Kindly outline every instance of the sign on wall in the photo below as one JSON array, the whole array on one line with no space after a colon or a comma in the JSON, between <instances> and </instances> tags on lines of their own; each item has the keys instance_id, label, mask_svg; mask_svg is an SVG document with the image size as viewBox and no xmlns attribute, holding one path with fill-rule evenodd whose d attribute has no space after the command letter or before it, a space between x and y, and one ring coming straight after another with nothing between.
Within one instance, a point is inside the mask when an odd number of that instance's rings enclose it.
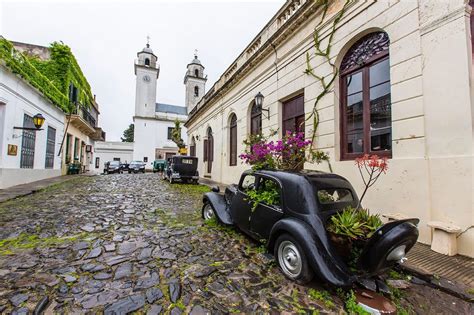
<instances>
[{"instance_id":1,"label":"sign on wall","mask_svg":"<svg viewBox=\"0 0 474 315\"><path fill-rule=\"evenodd\" d=\"M17 151L18 147L17 145L9 144L8 145L8 150L7 154L12 156L16 156L17 155Z\"/></svg>"}]
</instances>

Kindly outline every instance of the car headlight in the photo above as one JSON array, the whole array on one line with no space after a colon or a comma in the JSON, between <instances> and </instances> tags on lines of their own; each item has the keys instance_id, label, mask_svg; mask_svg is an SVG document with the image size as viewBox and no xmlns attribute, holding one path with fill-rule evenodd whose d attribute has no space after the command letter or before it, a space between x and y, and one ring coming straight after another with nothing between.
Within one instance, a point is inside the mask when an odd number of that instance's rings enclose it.
<instances>
[{"instance_id":1,"label":"car headlight","mask_svg":"<svg viewBox=\"0 0 474 315\"><path fill-rule=\"evenodd\" d=\"M402 263L406 260L405 256L406 254L405 249L406 251L406 245L400 245L393 249L388 255L386 259L388 261L397 261L401 263Z\"/></svg>"}]
</instances>

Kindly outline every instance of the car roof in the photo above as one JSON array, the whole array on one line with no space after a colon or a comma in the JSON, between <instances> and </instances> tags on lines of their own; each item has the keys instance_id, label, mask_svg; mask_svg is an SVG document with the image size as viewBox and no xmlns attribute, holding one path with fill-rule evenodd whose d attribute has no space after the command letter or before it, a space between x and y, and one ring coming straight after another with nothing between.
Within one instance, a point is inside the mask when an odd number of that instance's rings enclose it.
<instances>
[{"instance_id":1,"label":"car roof","mask_svg":"<svg viewBox=\"0 0 474 315\"><path fill-rule=\"evenodd\" d=\"M292 181L298 181L302 178L313 181L318 181L323 182L329 179L335 179L347 181L344 177L333 173L328 173L320 171L316 171L304 170L296 172L294 171L267 170L261 170L255 171L249 170L244 173L250 173L261 174L271 176L285 182Z\"/></svg>"}]
</instances>

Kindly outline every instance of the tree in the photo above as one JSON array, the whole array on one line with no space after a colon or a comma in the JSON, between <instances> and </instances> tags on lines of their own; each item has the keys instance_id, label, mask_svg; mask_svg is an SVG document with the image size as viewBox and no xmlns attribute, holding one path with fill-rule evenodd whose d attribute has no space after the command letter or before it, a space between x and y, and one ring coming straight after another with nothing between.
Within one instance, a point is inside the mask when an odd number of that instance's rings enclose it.
<instances>
[{"instance_id":1,"label":"tree","mask_svg":"<svg viewBox=\"0 0 474 315\"><path fill-rule=\"evenodd\" d=\"M134 142L134 123L130 124L128 128L123 132L123 137L121 137L121 141L124 142Z\"/></svg>"},{"instance_id":2,"label":"tree","mask_svg":"<svg viewBox=\"0 0 474 315\"><path fill-rule=\"evenodd\" d=\"M172 135L171 133L172 138L171 140L177 145L179 149L185 148L186 146L183 139L181 137L181 125L179 120L177 118L175 121L175 126L172 131Z\"/></svg>"}]
</instances>

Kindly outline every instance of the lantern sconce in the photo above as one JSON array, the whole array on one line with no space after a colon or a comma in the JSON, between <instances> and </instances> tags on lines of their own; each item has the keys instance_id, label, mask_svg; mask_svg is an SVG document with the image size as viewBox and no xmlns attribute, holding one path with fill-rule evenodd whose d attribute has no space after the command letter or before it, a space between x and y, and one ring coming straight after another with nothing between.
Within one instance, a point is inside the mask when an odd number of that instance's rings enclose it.
<instances>
[{"instance_id":1,"label":"lantern sconce","mask_svg":"<svg viewBox=\"0 0 474 315\"><path fill-rule=\"evenodd\" d=\"M270 117L269 111L268 107L267 109L262 108L263 103L264 99L263 93L259 92L258 93L255 97L255 103L258 109L263 112L264 111L268 112L267 113L267 118L269 121Z\"/></svg>"},{"instance_id":2,"label":"lantern sconce","mask_svg":"<svg viewBox=\"0 0 474 315\"><path fill-rule=\"evenodd\" d=\"M30 127L12 127L15 129L26 130L35 131L44 130L40 128L43 126L45 119L42 115L42 114L39 113L34 116L33 117L33 123L35 127L36 128Z\"/></svg>"}]
</instances>

